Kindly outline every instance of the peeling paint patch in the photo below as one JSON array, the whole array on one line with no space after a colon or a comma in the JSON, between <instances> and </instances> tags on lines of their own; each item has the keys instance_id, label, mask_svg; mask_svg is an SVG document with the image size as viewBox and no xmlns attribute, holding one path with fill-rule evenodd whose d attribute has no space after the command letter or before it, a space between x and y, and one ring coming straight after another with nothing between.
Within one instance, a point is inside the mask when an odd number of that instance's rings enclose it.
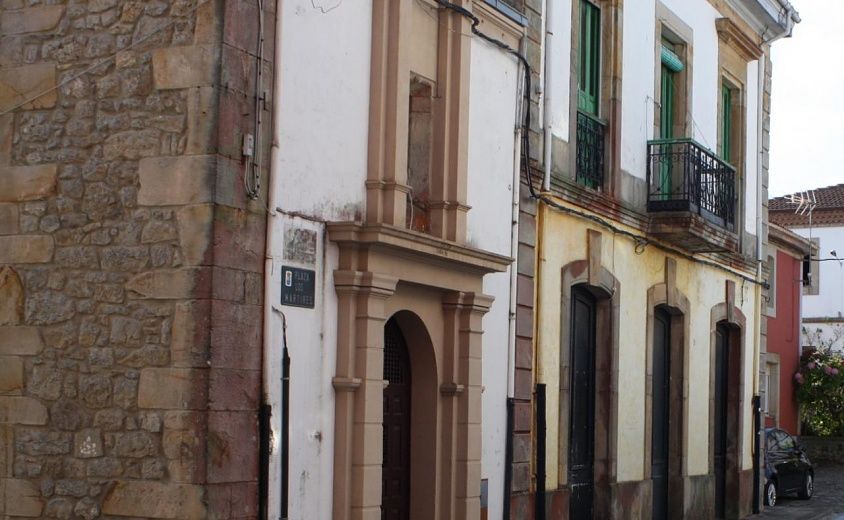
<instances>
[{"instance_id":1,"label":"peeling paint patch","mask_svg":"<svg viewBox=\"0 0 844 520\"><path fill-rule=\"evenodd\" d=\"M316 262L317 240L317 235L316 231L307 229L287 227L284 233L284 259L309 265L314 265Z\"/></svg>"}]
</instances>

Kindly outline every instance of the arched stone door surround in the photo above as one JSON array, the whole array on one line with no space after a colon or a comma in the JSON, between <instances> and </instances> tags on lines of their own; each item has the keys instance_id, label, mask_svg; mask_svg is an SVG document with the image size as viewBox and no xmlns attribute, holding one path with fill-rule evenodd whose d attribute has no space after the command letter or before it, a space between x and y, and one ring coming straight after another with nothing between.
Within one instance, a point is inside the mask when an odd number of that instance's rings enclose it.
<instances>
[{"instance_id":1,"label":"arched stone door surround","mask_svg":"<svg viewBox=\"0 0 844 520\"><path fill-rule=\"evenodd\" d=\"M569 504L568 475L570 410L571 350L570 341L572 289L578 286L588 291L596 300L595 369L596 373L594 471L594 518L614 518L613 512L614 496L618 491L616 487L618 402L617 397L618 371L618 332L620 285L612 273L601 264L601 233L591 230L587 232L588 259L571 262L562 268L560 355L560 374L558 464L564 504Z\"/></svg>"},{"instance_id":2,"label":"arched stone door surround","mask_svg":"<svg viewBox=\"0 0 844 520\"><path fill-rule=\"evenodd\" d=\"M710 314L710 352L709 449L710 471L712 478L712 501L714 505L715 491L714 461L715 455L715 426L716 342L719 331L726 333L729 346L727 394L727 433L725 518L742 518L750 513L750 504L752 489L752 469L744 471L740 467L744 456L743 440L746 425L743 419L746 404L743 371L745 360L744 332L746 328L746 318L739 308L735 306L735 283L728 280L725 284L725 301L714 306Z\"/></svg>"},{"instance_id":3,"label":"arched stone door surround","mask_svg":"<svg viewBox=\"0 0 844 520\"><path fill-rule=\"evenodd\" d=\"M413 435L411 454L411 519L444 520L480 517L481 433L481 359L482 319L493 299L480 293L484 273L504 270L510 259L448 243L448 257L440 257L441 245L420 243L417 235L393 228L346 223L329 225L330 238L340 245L339 269L334 271L334 284L338 299L337 364L333 385L335 389L335 425L333 519L381 520L381 484L383 404L384 324L393 315L407 338L412 374L411 421L425 426ZM355 269L366 266L379 272Z\"/></svg>"},{"instance_id":4,"label":"arched stone door surround","mask_svg":"<svg viewBox=\"0 0 844 520\"><path fill-rule=\"evenodd\" d=\"M668 487L669 493L668 508L669 518L685 518L690 514L686 480L688 476L688 435L689 413L688 401L689 389L689 338L690 304L688 299L676 286L676 261L671 258L665 258L664 281L651 287L647 293L646 358L646 397L645 401L644 472L646 480L651 478L653 407L653 357L655 314L657 307L665 310L670 318L670 389L671 400L669 406L669 448Z\"/></svg>"}]
</instances>

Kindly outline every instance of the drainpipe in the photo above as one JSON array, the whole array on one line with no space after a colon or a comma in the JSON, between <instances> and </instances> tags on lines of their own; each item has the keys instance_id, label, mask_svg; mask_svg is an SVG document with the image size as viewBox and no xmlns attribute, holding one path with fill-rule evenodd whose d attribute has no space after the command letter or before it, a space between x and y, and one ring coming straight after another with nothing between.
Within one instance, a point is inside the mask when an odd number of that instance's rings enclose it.
<instances>
[{"instance_id":1,"label":"drainpipe","mask_svg":"<svg viewBox=\"0 0 844 520\"><path fill-rule=\"evenodd\" d=\"M543 145L545 171L543 181L543 191L549 191L552 171L552 144L553 140L552 133L552 91L551 87L553 55L552 51L554 11L556 2L552 1L545 1L545 39L543 47L544 53L544 60L543 105L544 147Z\"/></svg>"},{"instance_id":2,"label":"drainpipe","mask_svg":"<svg viewBox=\"0 0 844 520\"><path fill-rule=\"evenodd\" d=\"M756 239L757 243L756 252L756 280L762 282L763 240L763 207L762 194L763 154L762 150L764 113L764 96L767 60L767 56L763 54L757 65L757 145L758 151L756 169L756 202L757 206L756 223ZM753 509L754 513L759 512L760 508L760 490L762 456L761 452L762 430L762 425L754 420L754 449L753 472L754 482ZM761 351L761 307L760 316L755 326L754 343L753 371L754 419L759 416L759 366ZM795 23L799 18L791 5L785 0L781 0L781 4L786 11L785 27L783 31L763 42L769 46L775 41L783 37L790 37ZM762 288L756 283L755 288L755 301L762 307Z\"/></svg>"},{"instance_id":3,"label":"drainpipe","mask_svg":"<svg viewBox=\"0 0 844 520\"><path fill-rule=\"evenodd\" d=\"M521 172L522 139L523 131L521 122L524 109L530 109L523 104L525 86L520 80L517 86L517 108L515 113L514 152L513 177L511 183L512 198L511 203L511 242L510 255L512 262L510 268L508 321L507 382L505 449L504 472L503 513L503 520L510 520L510 502L512 475L513 418L515 365L516 321L518 265L518 248ZM526 40L522 36L519 52L523 53ZM522 68L522 64L518 62L517 67Z\"/></svg>"},{"instance_id":4,"label":"drainpipe","mask_svg":"<svg viewBox=\"0 0 844 520\"><path fill-rule=\"evenodd\" d=\"M270 477L271 459L280 448L280 434L272 428L274 423L283 430L287 426L278 422L283 419L273 418L270 406L273 377L273 363L271 333L273 317L273 296L271 288L274 269L275 232L281 223L277 220L277 197L278 175L277 166L280 160L279 136L280 128L277 106L281 97L280 69L278 70L282 48L281 43L282 20L281 15L283 0L276 0L274 58L275 69L273 84L273 96L272 141L270 153L270 164L268 169L267 216L265 244L264 295L262 334L263 342L261 375L262 379L262 409L265 409L268 416L266 426L268 435L265 450L261 455L268 459L261 462L267 473L264 477L268 485L273 481ZM264 510L270 518L280 516L280 510L270 510L272 505L269 500L270 490L266 489L268 494L261 498L267 502ZM288 485L285 479L280 486ZM281 379L276 372L276 381Z\"/></svg>"}]
</instances>

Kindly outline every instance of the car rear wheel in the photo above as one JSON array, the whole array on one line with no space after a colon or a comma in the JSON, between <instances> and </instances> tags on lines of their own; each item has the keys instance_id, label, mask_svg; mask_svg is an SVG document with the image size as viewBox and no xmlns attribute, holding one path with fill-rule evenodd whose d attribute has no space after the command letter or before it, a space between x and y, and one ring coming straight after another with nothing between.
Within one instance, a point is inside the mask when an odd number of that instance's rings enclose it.
<instances>
[{"instance_id":1,"label":"car rear wheel","mask_svg":"<svg viewBox=\"0 0 844 520\"><path fill-rule=\"evenodd\" d=\"M768 481L765 486L764 493L765 505L772 507L776 505L777 497L776 484L772 481Z\"/></svg>"},{"instance_id":2,"label":"car rear wheel","mask_svg":"<svg viewBox=\"0 0 844 520\"><path fill-rule=\"evenodd\" d=\"M812 497L814 489L814 483L812 474L806 473L803 480L803 484L798 494L799 498L804 499L809 499Z\"/></svg>"}]
</instances>

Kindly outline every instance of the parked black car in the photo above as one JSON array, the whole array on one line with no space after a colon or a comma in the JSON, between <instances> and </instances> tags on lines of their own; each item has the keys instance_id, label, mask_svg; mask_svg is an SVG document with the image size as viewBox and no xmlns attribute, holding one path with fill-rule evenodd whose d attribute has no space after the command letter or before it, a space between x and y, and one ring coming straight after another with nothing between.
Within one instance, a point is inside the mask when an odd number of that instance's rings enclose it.
<instances>
[{"instance_id":1,"label":"parked black car","mask_svg":"<svg viewBox=\"0 0 844 520\"><path fill-rule=\"evenodd\" d=\"M778 496L796 492L799 498L808 499L812 497L814 486L814 468L802 447L791 435L782 430L768 427L765 431L767 451L765 461L766 482L764 490L765 505L770 506L775 506Z\"/></svg>"}]
</instances>

